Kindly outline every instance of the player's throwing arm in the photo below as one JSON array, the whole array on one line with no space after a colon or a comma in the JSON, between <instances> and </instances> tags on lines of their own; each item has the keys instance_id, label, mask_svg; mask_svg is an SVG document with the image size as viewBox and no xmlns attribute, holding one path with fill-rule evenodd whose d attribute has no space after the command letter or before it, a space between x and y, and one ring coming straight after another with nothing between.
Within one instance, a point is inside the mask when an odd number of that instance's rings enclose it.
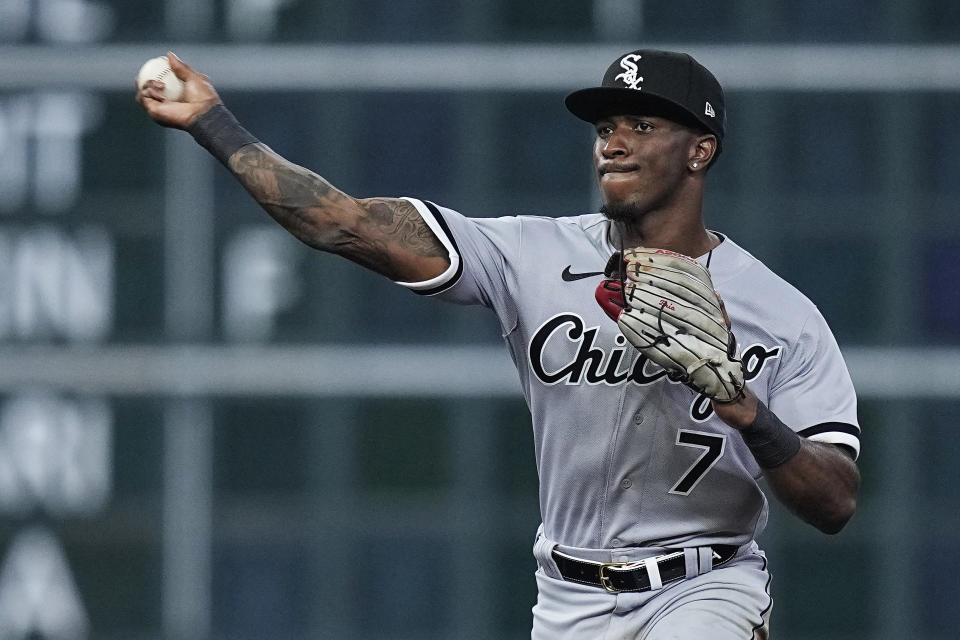
<instances>
[{"instance_id":1,"label":"player's throwing arm","mask_svg":"<svg viewBox=\"0 0 960 640\"><path fill-rule=\"evenodd\" d=\"M136 80L137 101L155 121L164 126L185 130L232 172L246 189L275 220L301 241L314 248L341 255L393 280L415 282L428 280L444 272L449 264L448 253L410 202L402 199L390 198L357 199L343 193L317 174L284 159L243 128L224 105L208 77L194 70L172 53L167 58L173 77L154 67L150 76ZM167 84L157 76L164 76L169 83L182 83L182 93L176 101L166 98Z\"/></svg>"}]
</instances>

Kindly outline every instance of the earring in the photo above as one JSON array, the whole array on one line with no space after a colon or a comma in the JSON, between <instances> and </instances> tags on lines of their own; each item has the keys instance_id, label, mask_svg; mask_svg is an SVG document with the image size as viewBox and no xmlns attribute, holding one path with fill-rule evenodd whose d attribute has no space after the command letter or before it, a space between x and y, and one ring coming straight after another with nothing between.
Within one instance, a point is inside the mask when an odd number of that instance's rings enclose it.
<instances>
[{"instance_id":1,"label":"earring","mask_svg":"<svg viewBox=\"0 0 960 640\"><path fill-rule=\"evenodd\" d=\"M698 166L698 162L694 162L692 165L693 168L697 168Z\"/></svg>"}]
</instances>

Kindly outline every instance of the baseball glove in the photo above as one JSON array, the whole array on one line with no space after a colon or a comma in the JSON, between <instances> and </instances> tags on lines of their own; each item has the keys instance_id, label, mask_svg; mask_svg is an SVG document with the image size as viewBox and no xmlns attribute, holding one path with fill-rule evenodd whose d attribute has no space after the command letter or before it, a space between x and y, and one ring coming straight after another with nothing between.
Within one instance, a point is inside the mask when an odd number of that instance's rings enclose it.
<instances>
[{"instance_id":1,"label":"baseball glove","mask_svg":"<svg viewBox=\"0 0 960 640\"><path fill-rule=\"evenodd\" d=\"M606 277L596 289L596 299L609 316L616 321L624 337L646 357L666 370L670 379L679 381L719 402L732 402L742 396L744 385L743 363L738 359L736 344L722 301L714 289L709 272L691 257L662 249L634 248L613 255L605 272Z\"/></svg>"}]
</instances>

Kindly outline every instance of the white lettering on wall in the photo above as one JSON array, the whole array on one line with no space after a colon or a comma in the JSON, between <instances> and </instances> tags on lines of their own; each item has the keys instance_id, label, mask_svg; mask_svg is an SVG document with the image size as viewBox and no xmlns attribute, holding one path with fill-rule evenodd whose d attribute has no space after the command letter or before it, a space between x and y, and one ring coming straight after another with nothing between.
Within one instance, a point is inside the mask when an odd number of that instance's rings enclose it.
<instances>
[{"instance_id":1,"label":"white lettering on wall","mask_svg":"<svg viewBox=\"0 0 960 640\"><path fill-rule=\"evenodd\" d=\"M44 226L30 229L0 229L0 339L39 339L64 338L71 341L86 342L102 340L110 333L113 320L114 250L112 238L103 230L89 228L70 233L54 227Z\"/></svg>"},{"instance_id":2,"label":"white lettering on wall","mask_svg":"<svg viewBox=\"0 0 960 640\"><path fill-rule=\"evenodd\" d=\"M243 341L260 341L271 337L277 314L290 308L300 297L300 285L296 271L298 253L292 250L293 241L282 231L274 227L259 226L241 230L229 240L225 248L223 262L224 294L224 331L229 339Z\"/></svg>"},{"instance_id":3,"label":"white lettering on wall","mask_svg":"<svg viewBox=\"0 0 960 640\"><path fill-rule=\"evenodd\" d=\"M21 532L14 538L0 571L0 638L7 640L27 640L38 636L46 640L78 640L87 637L90 625L62 547L54 535L44 528L34 527Z\"/></svg>"},{"instance_id":4,"label":"white lettering on wall","mask_svg":"<svg viewBox=\"0 0 960 640\"><path fill-rule=\"evenodd\" d=\"M2 0L0 4L0 41L23 41L35 34L38 39L45 42L72 44L90 43L102 40L108 37L114 28L115 19L113 10L104 3L90 0Z\"/></svg>"},{"instance_id":5,"label":"white lettering on wall","mask_svg":"<svg viewBox=\"0 0 960 640\"><path fill-rule=\"evenodd\" d=\"M0 407L0 513L23 514L39 506L56 517L94 514L105 507L112 493L111 471L112 463L112 415L107 405L100 399L68 399L47 393L35 392L13 396Z\"/></svg>"},{"instance_id":6,"label":"white lettering on wall","mask_svg":"<svg viewBox=\"0 0 960 640\"><path fill-rule=\"evenodd\" d=\"M80 192L82 171L81 137L100 123L103 117L104 108L101 100L93 94L78 92L40 92L16 95L0 100L0 146L4 151L0 158L0 211L13 211L31 203L42 213L58 213L68 209L74 204Z\"/></svg>"},{"instance_id":7,"label":"white lettering on wall","mask_svg":"<svg viewBox=\"0 0 960 640\"><path fill-rule=\"evenodd\" d=\"M227 0L227 28L231 38L237 40L266 40L274 36L277 26L277 13L287 5L292 4L292 0Z\"/></svg>"}]
</instances>

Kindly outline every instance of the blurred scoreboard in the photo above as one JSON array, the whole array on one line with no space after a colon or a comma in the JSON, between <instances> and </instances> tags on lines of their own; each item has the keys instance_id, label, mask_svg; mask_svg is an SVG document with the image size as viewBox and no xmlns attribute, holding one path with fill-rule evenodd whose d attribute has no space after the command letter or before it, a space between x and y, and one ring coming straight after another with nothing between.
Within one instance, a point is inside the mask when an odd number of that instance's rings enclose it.
<instances>
[{"instance_id":1,"label":"blurred scoreboard","mask_svg":"<svg viewBox=\"0 0 960 640\"><path fill-rule=\"evenodd\" d=\"M308 637L318 628L340 637L385 637L349 611L368 596L345 600L354 567L335 559L365 541L353 532L367 528L350 519L369 516L388 537L395 520L424 539L438 534L432 522L448 520L415 484L405 502L425 518L379 517L380 502L339 515L339 499L384 491L360 471L384 464L354 432L376 434L373 442L394 452L449 460L455 451L483 450L451 438L436 404L406 412L357 399L360 395L422 396L425 389L451 396L467 385L476 393L508 398L510 416L520 415L520 441L529 447L529 432L506 356L492 363L484 350L500 338L491 318L425 301L331 256L310 252L268 219L227 173L185 134L155 126L133 101L132 79L142 61L185 39L198 44L305 41L335 34L360 10L348 3L307 3L296 0L173 0L143 3L118 0L0 0L0 74L0 640L123 638ZM267 92L219 89L241 120L282 154L319 170L349 191L369 196L367 177L407 195L438 197L472 182L423 152L422 132L449 121L458 105L450 93L399 98L415 127L368 94L360 103L400 137L396 149L410 153L366 172L362 153L331 158L319 140L355 147L347 125L357 117L358 92L349 85L322 94L274 88ZM427 613L445 606L442 592L433 600L386 602L385 626L468 637L449 622ZM421 474L439 490L464 491L463 482L440 469L382 472L390 491ZM90 56L100 67L77 66L84 80L32 81L33 63L74 65ZM376 342L420 343L425 340L479 343L476 351L429 350L378 347ZM525 537L535 527L535 503L530 483L518 483L530 517L518 525ZM414 553L428 554L410 570L448 561L413 537ZM313 558L323 558L323 579L335 576L333 592L317 592ZM480 407L458 432L471 443L485 417ZM334 514L334 523L290 527L311 512ZM392 16L378 13L369 24L390 34ZM526 473L534 473L526 448L511 446ZM429 19L446 22L444 3L436 2ZM513 598L525 633L528 604ZM488 634L478 621L464 618L472 634ZM4 58L22 60L24 71L4 66ZM437 422L424 442L424 420Z\"/></svg>"},{"instance_id":2,"label":"blurred scoreboard","mask_svg":"<svg viewBox=\"0 0 960 640\"><path fill-rule=\"evenodd\" d=\"M210 523L214 422L242 420L229 401L177 400L169 390L114 384L119 372L143 366L129 361L136 345L263 343L283 336L276 319L286 313L289 327L308 327L310 311L303 308L302 274L295 273L305 252L247 204L247 215L229 216L219 225L213 208L217 168L188 138L153 125L132 101L132 87L114 91L43 83L0 91L0 352L5 354L0 395L0 636L3 640L109 638L205 638L212 625ZM106 42L162 41L164 32L223 41L266 39L275 35L281 10L296 2L134 2L90 0L0 0L0 48L33 47L69 60ZM73 356L111 354L110 363L95 358L85 371ZM59 378L64 360L79 368L70 379ZM281 440L300 427L280 424L273 435ZM127 74L131 81L141 60L130 60ZM286 338L300 341L306 332L291 331Z\"/></svg>"}]
</instances>

